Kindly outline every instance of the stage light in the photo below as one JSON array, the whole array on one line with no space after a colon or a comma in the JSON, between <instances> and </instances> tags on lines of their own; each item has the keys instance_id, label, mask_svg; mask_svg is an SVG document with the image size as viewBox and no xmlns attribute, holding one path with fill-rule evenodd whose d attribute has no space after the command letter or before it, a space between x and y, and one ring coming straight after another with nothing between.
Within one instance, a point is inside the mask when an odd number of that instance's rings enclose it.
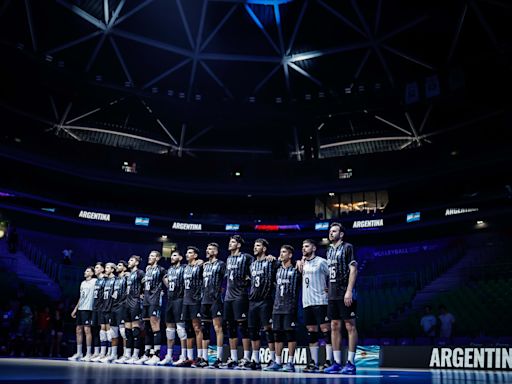
<instances>
[{"instance_id":1,"label":"stage light","mask_svg":"<svg viewBox=\"0 0 512 384\"><path fill-rule=\"evenodd\" d=\"M174 96L174 91L172 90L168 90L167 93L168 96Z\"/></svg>"},{"instance_id":2,"label":"stage light","mask_svg":"<svg viewBox=\"0 0 512 384\"><path fill-rule=\"evenodd\" d=\"M335 193L334 192L330 192L328 195L331 197L334 197L335 195Z\"/></svg>"},{"instance_id":3,"label":"stage light","mask_svg":"<svg viewBox=\"0 0 512 384\"><path fill-rule=\"evenodd\" d=\"M152 93L154 94L158 93L159 90L158 87L152 87L151 90Z\"/></svg>"},{"instance_id":4,"label":"stage light","mask_svg":"<svg viewBox=\"0 0 512 384\"><path fill-rule=\"evenodd\" d=\"M250 96L249 98L249 102L251 103L255 103L256 99L254 96Z\"/></svg>"},{"instance_id":5,"label":"stage light","mask_svg":"<svg viewBox=\"0 0 512 384\"><path fill-rule=\"evenodd\" d=\"M0 229L0 239L4 237L5 235L5 234L4 230Z\"/></svg>"}]
</instances>

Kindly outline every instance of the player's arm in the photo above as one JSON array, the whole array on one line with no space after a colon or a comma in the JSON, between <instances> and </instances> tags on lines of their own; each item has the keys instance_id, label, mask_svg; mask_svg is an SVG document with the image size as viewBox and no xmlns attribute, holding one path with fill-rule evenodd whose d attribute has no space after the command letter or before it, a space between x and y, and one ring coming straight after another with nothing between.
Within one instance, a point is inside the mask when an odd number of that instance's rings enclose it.
<instances>
[{"instance_id":1,"label":"player's arm","mask_svg":"<svg viewBox=\"0 0 512 384\"><path fill-rule=\"evenodd\" d=\"M344 298L344 302L347 307L351 305L352 303L353 297L353 288L354 288L357 277L357 262L353 261L349 266L350 271L349 275L349 279L346 292Z\"/></svg>"},{"instance_id":2,"label":"player's arm","mask_svg":"<svg viewBox=\"0 0 512 384\"><path fill-rule=\"evenodd\" d=\"M169 287L169 283L167 275L165 275L163 279L163 281L164 285L168 288Z\"/></svg>"},{"instance_id":3,"label":"player's arm","mask_svg":"<svg viewBox=\"0 0 512 384\"><path fill-rule=\"evenodd\" d=\"M71 314L71 316L72 318L76 318L77 311L78 307L78 301Z\"/></svg>"}]
</instances>

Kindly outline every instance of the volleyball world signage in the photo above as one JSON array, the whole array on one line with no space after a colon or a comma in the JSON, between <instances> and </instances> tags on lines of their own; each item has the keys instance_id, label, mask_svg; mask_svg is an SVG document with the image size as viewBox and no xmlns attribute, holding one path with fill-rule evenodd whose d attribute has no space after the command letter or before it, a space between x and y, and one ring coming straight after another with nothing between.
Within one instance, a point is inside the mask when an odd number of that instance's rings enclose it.
<instances>
[{"instance_id":1,"label":"volleyball world signage","mask_svg":"<svg viewBox=\"0 0 512 384\"><path fill-rule=\"evenodd\" d=\"M189 223L175 222L174 222L172 226L172 229L181 230L197 231L201 231L202 229L202 224Z\"/></svg>"},{"instance_id":2,"label":"volleyball world signage","mask_svg":"<svg viewBox=\"0 0 512 384\"><path fill-rule=\"evenodd\" d=\"M93 212L89 211L81 210L78 215L78 217L85 219L91 220L102 221L110 222L111 218L110 214L98 212Z\"/></svg>"}]
</instances>

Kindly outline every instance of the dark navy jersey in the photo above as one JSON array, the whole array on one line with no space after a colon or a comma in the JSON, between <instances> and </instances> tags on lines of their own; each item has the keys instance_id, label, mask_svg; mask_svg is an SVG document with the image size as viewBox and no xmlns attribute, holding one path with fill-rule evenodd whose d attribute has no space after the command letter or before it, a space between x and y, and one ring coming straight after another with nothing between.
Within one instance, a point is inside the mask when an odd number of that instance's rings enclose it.
<instances>
[{"instance_id":1,"label":"dark navy jersey","mask_svg":"<svg viewBox=\"0 0 512 384\"><path fill-rule=\"evenodd\" d=\"M128 275L126 274L123 276L118 276L114 284L114 291L112 295L113 300L113 309L117 309L121 308L126 305L127 295L127 285Z\"/></svg>"},{"instance_id":2,"label":"dark navy jersey","mask_svg":"<svg viewBox=\"0 0 512 384\"><path fill-rule=\"evenodd\" d=\"M276 276L276 287L273 311L274 314L297 314L298 306L299 293L301 288L300 286L302 277L299 271L293 266L291 265L285 269L282 265L277 271Z\"/></svg>"},{"instance_id":3,"label":"dark navy jersey","mask_svg":"<svg viewBox=\"0 0 512 384\"><path fill-rule=\"evenodd\" d=\"M126 303L128 308L136 308L140 306L141 299L140 297L143 292L143 285L142 281L143 281L145 275L143 271L139 269L135 269L137 270L131 272L128 276L127 281L127 298Z\"/></svg>"},{"instance_id":4,"label":"dark navy jersey","mask_svg":"<svg viewBox=\"0 0 512 384\"><path fill-rule=\"evenodd\" d=\"M254 260L250 266L251 279L251 283L249 296L249 300L254 301L260 301L262 300L273 299L275 283L275 277L278 265L278 260L269 261L264 257L260 259Z\"/></svg>"},{"instance_id":5,"label":"dark navy jersey","mask_svg":"<svg viewBox=\"0 0 512 384\"><path fill-rule=\"evenodd\" d=\"M203 267L203 291L202 304L212 304L218 301L221 296L221 288L223 280L225 276L226 270L226 263L220 260L216 260L215 262L206 262Z\"/></svg>"},{"instance_id":6,"label":"dark navy jersey","mask_svg":"<svg viewBox=\"0 0 512 384\"><path fill-rule=\"evenodd\" d=\"M250 285L250 266L254 259L253 256L246 253L241 253L236 256L229 256L226 263L226 273L227 281L225 301L231 301L247 299L248 297L248 288Z\"/></svg>"},{"instance_id":7,"label":"dark navy jersey","mask_svg":"<svg viewBox=\"0 0 512 384\"><path fill-rule=\"evenodd\" d=\"M184 270L183 276L184 282L184 295L183 304L191 305L195 304L199 304L201 301L203 281L203 269L202 265L199 265L187 265Z\"/></svg>"},{"instance_id":8,"label":"dark navy jersey","mask_svg":"<svg viewBox=\"0 0 512 384\"><path fill-rule=\"evenodd\" d=\"M103 289L105 284L105 280L107 280L103 277L101 277L96 279L96 281L94 289L94 301L93 310L97 311L102 310L103 302Z\"/></svg>"},{"instance_id":9,"label":"dark navy jersey","mask_svg":"<svg viewBox=\"0 0 512 384\"><path fill-rule=\"evenodd\" d=\"M175 266L177 267L172 266L168 269L167 273L168 287L168 293L167 291L169 301L180 299L182 299L184 295L184 283L183 274L186 266L181 265Z\"/></svg>"},{"instance_id":10,"label":"dark navy jersey","mask_svg":"<svg viewBox=\"0 0 512 384\"><path fill-rule=\"evenodd\" d=\"M103 295L102 293L103 298L101 310L105 312L110 312L112 309L112 305L114 300L113 297L114 289L114 285L116 280L115 276L111 275L113 276L108 278L106 276L104 279L105 281L103 289Z\"/></svg>"},{"instance_id":11,"label":"dark navy jersey","mask_svg":"<svg viewBox=\"0 0 512 384\"><path fill-rule=\"evenodd\" d=\"M148 266L146 269L146 273L144 279L144 294L143 305L152 306L156 306L161 305L161 296L163 284L163 279L166 273L166 269L158 265L153 266Z\"/></svg>"},{"instance_id":12,"label":"dark navy jersey","mask_svg":"<svg viewBox=\"0 0 512 384\"><path fill-rule=\"evenodd\" d=\"M343 300L349 280L350 270L350 265L353 264L358 265L354 255L352 244L344 242L342 242L339 246L335 247L331 245L327 252L327 259L329 270L329 279L328 296L329 300Z\"/></svg>"}]
</instances>

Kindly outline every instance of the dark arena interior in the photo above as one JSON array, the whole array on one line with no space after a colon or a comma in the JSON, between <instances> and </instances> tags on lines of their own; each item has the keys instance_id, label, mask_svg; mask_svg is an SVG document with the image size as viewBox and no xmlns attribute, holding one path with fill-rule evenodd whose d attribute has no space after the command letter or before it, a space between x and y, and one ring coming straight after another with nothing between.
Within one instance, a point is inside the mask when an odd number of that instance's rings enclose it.
<instances>
[{"instance_id":1,"label":"dark arena interior","mask_svg":"<svg viewBox=\"0 0 512 384\"><path fill-rule=\"evenodd\" d=\"M505 0L0 0L0 383L282 383L419 384L512 383L512 80L512 1Z\"/></svg>"}]
</instances>

